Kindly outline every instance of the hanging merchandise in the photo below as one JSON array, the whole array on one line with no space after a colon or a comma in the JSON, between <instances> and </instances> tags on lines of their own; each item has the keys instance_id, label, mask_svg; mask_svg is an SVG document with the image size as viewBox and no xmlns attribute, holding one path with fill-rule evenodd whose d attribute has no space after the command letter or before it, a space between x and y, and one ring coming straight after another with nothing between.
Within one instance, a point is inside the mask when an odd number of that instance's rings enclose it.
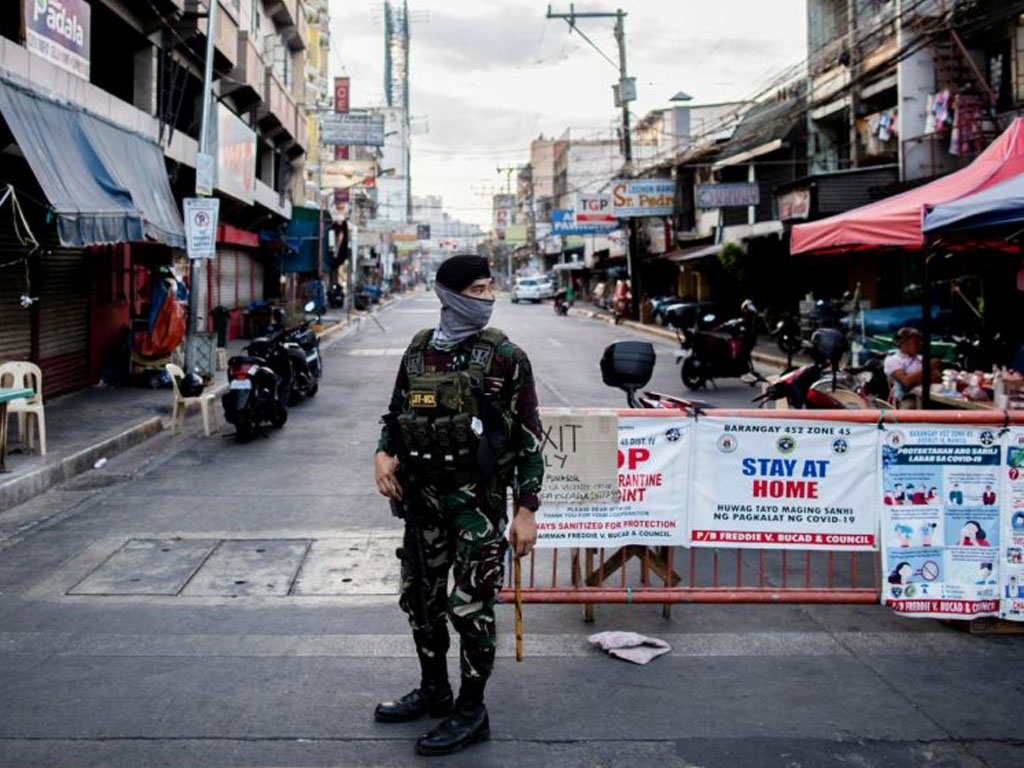
<instances>
[{"instance_id":1,"label":"hanging merchandise","mask_svg":"<svg viewBox=\"0 0 1024 768\"><path fill-rule=\"evenodd\" d=\"M929 105L925 133L934 133L941 132L950 127L952 123L951 100L950 92L946 89L929 96L928 105ZM930 125L931 131L927 130Z\"/></svg>"}]
</instances>

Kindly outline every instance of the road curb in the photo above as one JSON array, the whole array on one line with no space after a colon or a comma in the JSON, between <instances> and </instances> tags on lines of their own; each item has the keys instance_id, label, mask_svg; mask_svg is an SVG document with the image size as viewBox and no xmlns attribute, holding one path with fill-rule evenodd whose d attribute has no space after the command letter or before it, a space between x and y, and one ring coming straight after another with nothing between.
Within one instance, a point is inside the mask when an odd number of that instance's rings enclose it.
<instances>
[{"instance_id":1,"label":"road curb","mask_svg":"<svg viewBox=\"0 0 1024 768\"><path fill-rule=\"evenodd\" d=\"M0 509L7 510L25 502L60 483L71 479L91 469L98 459L115 456L161 433L165 428L163 417L154 416L71 454L52 464L45 465L0 485Z\"/></svg>"}]
</instances>

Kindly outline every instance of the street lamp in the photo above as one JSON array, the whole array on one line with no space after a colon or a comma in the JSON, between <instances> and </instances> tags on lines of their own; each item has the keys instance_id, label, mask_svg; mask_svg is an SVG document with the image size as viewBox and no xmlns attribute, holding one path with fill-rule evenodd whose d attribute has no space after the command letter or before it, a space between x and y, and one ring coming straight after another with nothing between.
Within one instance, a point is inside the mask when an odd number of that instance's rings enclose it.
<instances>
[{"instance_id":1,"label":"street lamp","mask_svg":"<svg viewBox=\"0 0 1024 768\"><path fill-rule=\"evenodd\" d=\"M678 91L676 94L669 98L669 102L685 102L692 101L693 97L689 94L684 91Z\"/></svg>"}]
</instances>

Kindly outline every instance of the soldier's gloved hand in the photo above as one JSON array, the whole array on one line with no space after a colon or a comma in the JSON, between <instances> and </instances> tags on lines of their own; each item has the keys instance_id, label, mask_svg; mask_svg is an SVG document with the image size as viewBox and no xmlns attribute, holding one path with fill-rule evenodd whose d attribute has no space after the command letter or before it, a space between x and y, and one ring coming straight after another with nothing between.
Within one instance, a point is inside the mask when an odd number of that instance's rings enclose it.
<instances>
[{"instance_id":1,"label":"soldier's gloved hand","mask_svg":"<svg viewBox=\"0 0 1024 768\"><path fill-rule=\"evenodd\" d=\"M537 539L537 530L534 512L524 507L520 507L515 516L510 528L510 543L515 554L520 557L529 554L533 549Z\"/></svg>"},{"instance_id":2,"label":"soldier's gloved hand","mask_svg":"<svg viewBox=\"0 0 1024 768\"><path fill-rule=\"evenodd\" d=\"M396 476L396 471L399 464L399 460L383 451L375 453L375 480L378 491L383 495L396 501L402 499L402 490Z\"/></svg>"}]
</instances>

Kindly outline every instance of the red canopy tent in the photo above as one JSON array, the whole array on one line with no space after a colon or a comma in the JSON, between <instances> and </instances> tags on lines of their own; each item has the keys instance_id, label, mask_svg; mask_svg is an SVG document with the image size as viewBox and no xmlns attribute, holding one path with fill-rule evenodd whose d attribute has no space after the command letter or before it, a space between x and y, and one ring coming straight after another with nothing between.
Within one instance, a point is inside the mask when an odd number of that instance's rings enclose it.
<instances>
[{"instance_id":1,"label":"red canopy tent","mask_svg":"<svg viewBox=\"0 0 1024 768\"><path fill-rule=\"evenodd\" d=\"M922 228L924 211L938 204L946 203L985 189L1024 172L1024 118L1016 118L1011 126L967 167L922 186L892 197L824 219L794 226L791 233L791 254L812 253L823 254L875 249L896 249L923 250L925 243Z\"/></svg>"}]
</instances>

